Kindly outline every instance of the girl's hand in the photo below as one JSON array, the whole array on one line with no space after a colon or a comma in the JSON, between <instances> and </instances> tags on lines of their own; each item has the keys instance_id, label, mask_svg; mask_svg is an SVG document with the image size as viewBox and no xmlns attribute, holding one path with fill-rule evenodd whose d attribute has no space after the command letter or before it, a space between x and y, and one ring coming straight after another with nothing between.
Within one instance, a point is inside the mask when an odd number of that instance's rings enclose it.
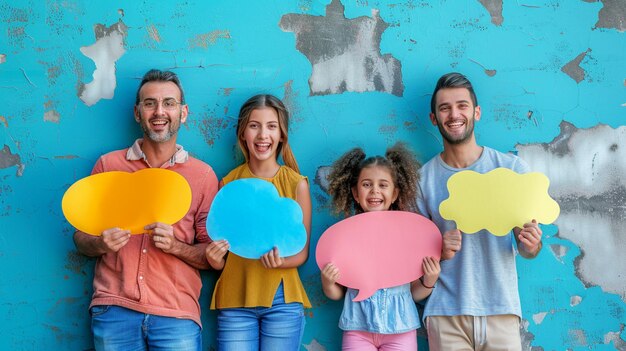
<instances>
[{"instance_id":1,"label":"girl's hand","mask_svg":"<svg viewBox=\"0 0 626 351\"><path fill-rule=\"evenodd\" d=\"M273 268L278 268L282 266L284 262L284 258L280 257L278 249L275 246L274 248L262 256L260 259L264 267L268 269Z\"/></svg>"},{"instance_id":2,"label":"girl's hand","mask_svg":"<svg viewBox=\"0 0 626 351\"><path fill-rule=\"evenodd\" d=\"M211 267L217 270L223 269L225 264L225 256L228 251L230 247L228 242L226 240L212 241L205 249L205 255L207 260Z\"/></svg>"},{"instance_id":3,"label":"girl's hand","mask_svg":"<svg viewBox=\"0 0 626 351\"><path fill-rule=\"evenodd\" d=\"M433 287L437 281L441 270L439 260L432 257L424 257L422 266L424 273L422 282L425 287Z\"/></svg>"},{"instance_id":4,"label":"girl's hand","mask_svg":"<svg viewBox=\"0 0 626 351\"><path fill-rule=\"evenodd\" d=\"M333 263L329 263L322 269L321 273L322 283L323 286L330 286L336 283L340 276L339 270Z\"/></svg>"}]
</instances>

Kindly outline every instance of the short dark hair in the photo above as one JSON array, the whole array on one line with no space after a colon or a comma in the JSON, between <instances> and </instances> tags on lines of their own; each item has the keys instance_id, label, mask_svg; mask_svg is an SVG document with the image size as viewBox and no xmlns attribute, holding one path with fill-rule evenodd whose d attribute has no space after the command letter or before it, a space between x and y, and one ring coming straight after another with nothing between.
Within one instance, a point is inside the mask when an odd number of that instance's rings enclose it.
<instances>
[{"instance_id":1,"label":"short dark hair","mask_svg":"<svg viewBox=\"0 0 626 351\"><path fill-rule=\"evenodd\" d=\"M437 83L431 98L431 113L435 113L436 107L436 95L439 90L449 88L465 88L469 91L474 107L478 105L477 98L473 88L472 84L467 77L460 73L452 72L453 73L448 73L440 77Z\"/></svg>"},{"instance_id":2,"label":"short dark hair","mask_svg":"<svg viewBox=\"0 0 626 351\"><path fill-rule=\"evenodd\" d=\"M147 83L152 82L173 82L179 88L181 95L181 104L185 104L184 91L181 83L176 73L169 71L163 71L156 69L152 69L145 73L139 86L137 90L136 97L136 105L138 105L140 101L140 91L143 86Z\"/></svg>"}]
</instances>

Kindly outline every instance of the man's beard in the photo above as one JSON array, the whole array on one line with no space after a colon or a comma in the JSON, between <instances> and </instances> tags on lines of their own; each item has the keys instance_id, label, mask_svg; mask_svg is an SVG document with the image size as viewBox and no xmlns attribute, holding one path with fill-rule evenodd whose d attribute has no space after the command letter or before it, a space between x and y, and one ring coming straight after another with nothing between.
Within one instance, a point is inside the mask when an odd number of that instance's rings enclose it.
<instances>
[{"instance_id":1,"label":"man's beard","mask_svg":"<svg viewBox=\"0 0 626 351\"><path fill-rule=\"evenodd\" d=\"M173 118L169 121L168 125L168 129L166 133L159 133L154 131L149 128L150 121L145 119L141 118L141 122L140 124L143 131L146 136L151 140L158 143L166 142L170 140L174 135L176 135L180 127L181 121L181 116L179 115L177 123L173 123Z\"/></svg>"}]
</instances>

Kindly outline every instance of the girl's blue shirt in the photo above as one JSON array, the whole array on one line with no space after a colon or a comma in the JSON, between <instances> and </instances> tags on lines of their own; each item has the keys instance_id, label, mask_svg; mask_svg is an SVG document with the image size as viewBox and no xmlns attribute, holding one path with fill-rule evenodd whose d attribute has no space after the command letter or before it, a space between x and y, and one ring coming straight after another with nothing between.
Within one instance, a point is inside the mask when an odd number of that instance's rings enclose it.
<instances>
[{"instance_id":1,"label":"girl's blue shirt","mask_svg":"<svg viewBox=\"0 0 626 351\"><path fill-rule=\"evenodd\" d=\"M420 327L420 320L415 302L413 300L410 289L410 284L405 284L399 286L377 290L371 297L359 302L351 301L358 295L358 290L348 288L344 298L344 305L339 324L339 328L345 331L363 331L382 334L397 334L414 330Z\"/></svg>"}]
</instances>

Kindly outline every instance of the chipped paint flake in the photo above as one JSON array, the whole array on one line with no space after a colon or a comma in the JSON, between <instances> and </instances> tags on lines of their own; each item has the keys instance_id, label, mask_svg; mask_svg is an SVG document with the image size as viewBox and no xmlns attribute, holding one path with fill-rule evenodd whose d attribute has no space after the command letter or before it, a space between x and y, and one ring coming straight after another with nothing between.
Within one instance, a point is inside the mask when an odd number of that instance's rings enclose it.
<instances>
[{"instance_id":1,"label":"chipped paint flake","mask_svg":"<svg viewBox=\"0 0 626 351\"><path fill-rule=\"evenodd\" d=\"M626 350L626 341L619 336L624 332L624 324L621 324L619 332L609 332L604 335L604 344L609 344L612 342L615 350Z\"/></svg>"},{"instance_id":2,"label":"chipped paint flake","mask_svg":"<svg viewBox=\"0 0 626 351\"><path fill-rule=\"evenodd\" d=\"M18 168L22 165L20 156L16 154L12 154L10 150L8 145L5 144L1 151L0 152L0 169L2 169L14 166L18 166Z\"/></svg>"},{"instance_id":3,"label":"chipped paint flake","mask_svg":"<svg viewBox=\"0 0 626 351\"><path fill-rule=\"evenodd\" d=\"M591 49L588 50L578 55L576 58L569 62L561 68L561 71L565 73L573 79L578 83L584 80L586 72L580 66L582 61L589 52L591 52Z\"/></svg>"},{"instance_id":4,"label":"chipped paint flake","mask_svg":"<svg viewBox=\"0 0 626 351\"><path fill-rule=\"evenodd\" d=\"M199 47L207 49L210 46L215 45L218 39L231 39L230 31L226 30L215 30L210 32L196 35L195 37L189 40L189 48Z\"/></svg>"},{"instance_id":5,"label":"chipped paint flake","mask_svg":"<svg viewBox=\"0 0 626 351\"><path fill-rule=\"evenodd\" d=\"M124 45L124 41L127 35L127 27L121 20L117 23L112 25L108 28L101 24L96 24L94 28L96 39L95 44L89 46L81 47L80 50L83 54L94 61L96 68L93 74L93 81L80 86L78 94L83 102L88 106L92 106L101 99L112 99L116 85L115 66L116 62L125 52Z\"/></svg>"},{"instance_id":6,"label":"chipped paint flake","mask_svg":"<svg viewBox=\"0 0 626 351\"><path fill-rule=\"evenodd\" d=\"M533 315L533 320L536 325L540 325L543 321L547 314L547 312L541 312Z\"/></svg>"},{"instance_id":7,"label":"chipped paint flake","mask_svg":"<svg viewBox=\"0 0 626 351\"><path fill-rule=\"evenodd\" d=\"M326 8L326 16L317 16L297 14L286 14L281 19L279 25L283 31L296 33L296 49L306 56L312 66L312 72L309 79L310 95L318 95L339 94L347 91L354 92L380 91L399 96L403 95L404 88L400 61L389 54L381 55L380 48L382 34L390 26L379 15L378 10L372 10L372 17L360 17L346 20L343 4L338 0L333 0Z\"/></svg>"},{"instance_id":8,"label":"chipped paint flake","mask_svg":"<svg viewBox=\"0 0 626 351\"><path fill-rule=\"evenodd\" d=\"M606 292L617 294L626 302L626 257L626 240L624 240L623 229L626 225L626 159L626 125L615 128L602 124L588 129L578 129L570 123L562 122L560 134L550 143L517 146L519 156L526 160L533 170L546 174L550 180L550 193L561 206L561 214L555 223L559 229L559 236L571 241L580 248L581 254L574 261L577 276L587 287L599 286Z\"/></svg>"},{"instance_id":9,"label":"chipped paint flake","mask_svg":"<svg viewBox=\"0 0 626 351\"><path fill-rule=\"evenodd\" d=\"M314 181L314 183L318 185L324 192L328 193L329 184L328 177L328 176L332 170L332 166L322 166L317 169Z\"/></svg>"},{"instance_id":10,"label":"chipped paint flake","mask_svg":"<svg viewBox=\"0 0 626 351\"><path fill-rule=\"evenodd\" d=\"M158 43L162 42L161 41L161 38L158 30L155 25L151 25L147 27L147 28L148 33L151 39Z\"/></svg>"},{"instance_id":11,"label":"chipped paint flake","mask_svg":"<svg viewBox=\"0 0 626 351\"><path fill-rule=\"evenodd\" d=\"M503 0L479 0L480 3L487 9L491 16L491 22L497 26L500 26L503 22L503 18L502 14L503 8Z\"/></svg>"},{"instance_id":12,"label":"chipped paint flake","mask_svg":"<svg viewBox=\"0 0 626 351\"><path fill-rule=\"evenodd\" d=\"M7 118L4 118L6 117L0 115L0 121L3 125L4 123L5 128L6 128L10 127L8 126L8 122Z\"/></svg>"},{"instance_id":13,"label":"chipped paint flake","mask_svg":"<svg viewBox=\"0 0 626 351\"><path fill-rule=\"evenodd\" d=\"M6 62L6 54L0 54L0 64L2 64Z\"/></svg>"},{"instance_id":14,"label":"chipped paint flake","mask_svg":"<svg viewBox=\"0 0 626 351\"><path fill-rule=\"evenodd\" d=\"M550 249L553 254L558 261L563 264L564 262L563 257L564 257L568 254L569 248L565 246L556 244L552 244L551 246L550 244Z\"/></svg>"},{"instance_id":15,"label":"chipped paint flake","mask_svg":"<svg viewBox=\"0 0 626 351\"><path fill-rule=\"evenodd\" d=\"M306 350L309 351L324 351L328 350L315 339L312 339L311 343L303 345Z\"/></svg>"},{"instance_id":16,"label":"chipped paint flake","mask_svg":"<svg viewBox=\"0 0 626 351\"><path fill-rule=\"evenodd\" d=\"M570 306L574 307L575 306L576 306L582 302L582 297L577 295L575 295L570 297Z\"/></svg>"},{"instance_id":17,"label":"chipped paint flake","mask_svg":"<svg viewBox=\"0 0 626 351\"><path fill-rule=\"evenodd\" d=\"M59 123L60 119L60 113L55 110L49 110L51 111L46 111L44 114L44 121L47 122Z\"/></svg>"},{"instance_id":18,"label":"chipped paint flake","mask_svg":"<svg viewBox=\"0 0 626 351\"><path fill-rule=\"evenodd\" d=\"M595 25L596 28L609 28L616 29L620 32L626 31L626 1L622 0L601 0L603 6L600 10L598 14L598 21Z\"/></svg>"}]
</instances>

